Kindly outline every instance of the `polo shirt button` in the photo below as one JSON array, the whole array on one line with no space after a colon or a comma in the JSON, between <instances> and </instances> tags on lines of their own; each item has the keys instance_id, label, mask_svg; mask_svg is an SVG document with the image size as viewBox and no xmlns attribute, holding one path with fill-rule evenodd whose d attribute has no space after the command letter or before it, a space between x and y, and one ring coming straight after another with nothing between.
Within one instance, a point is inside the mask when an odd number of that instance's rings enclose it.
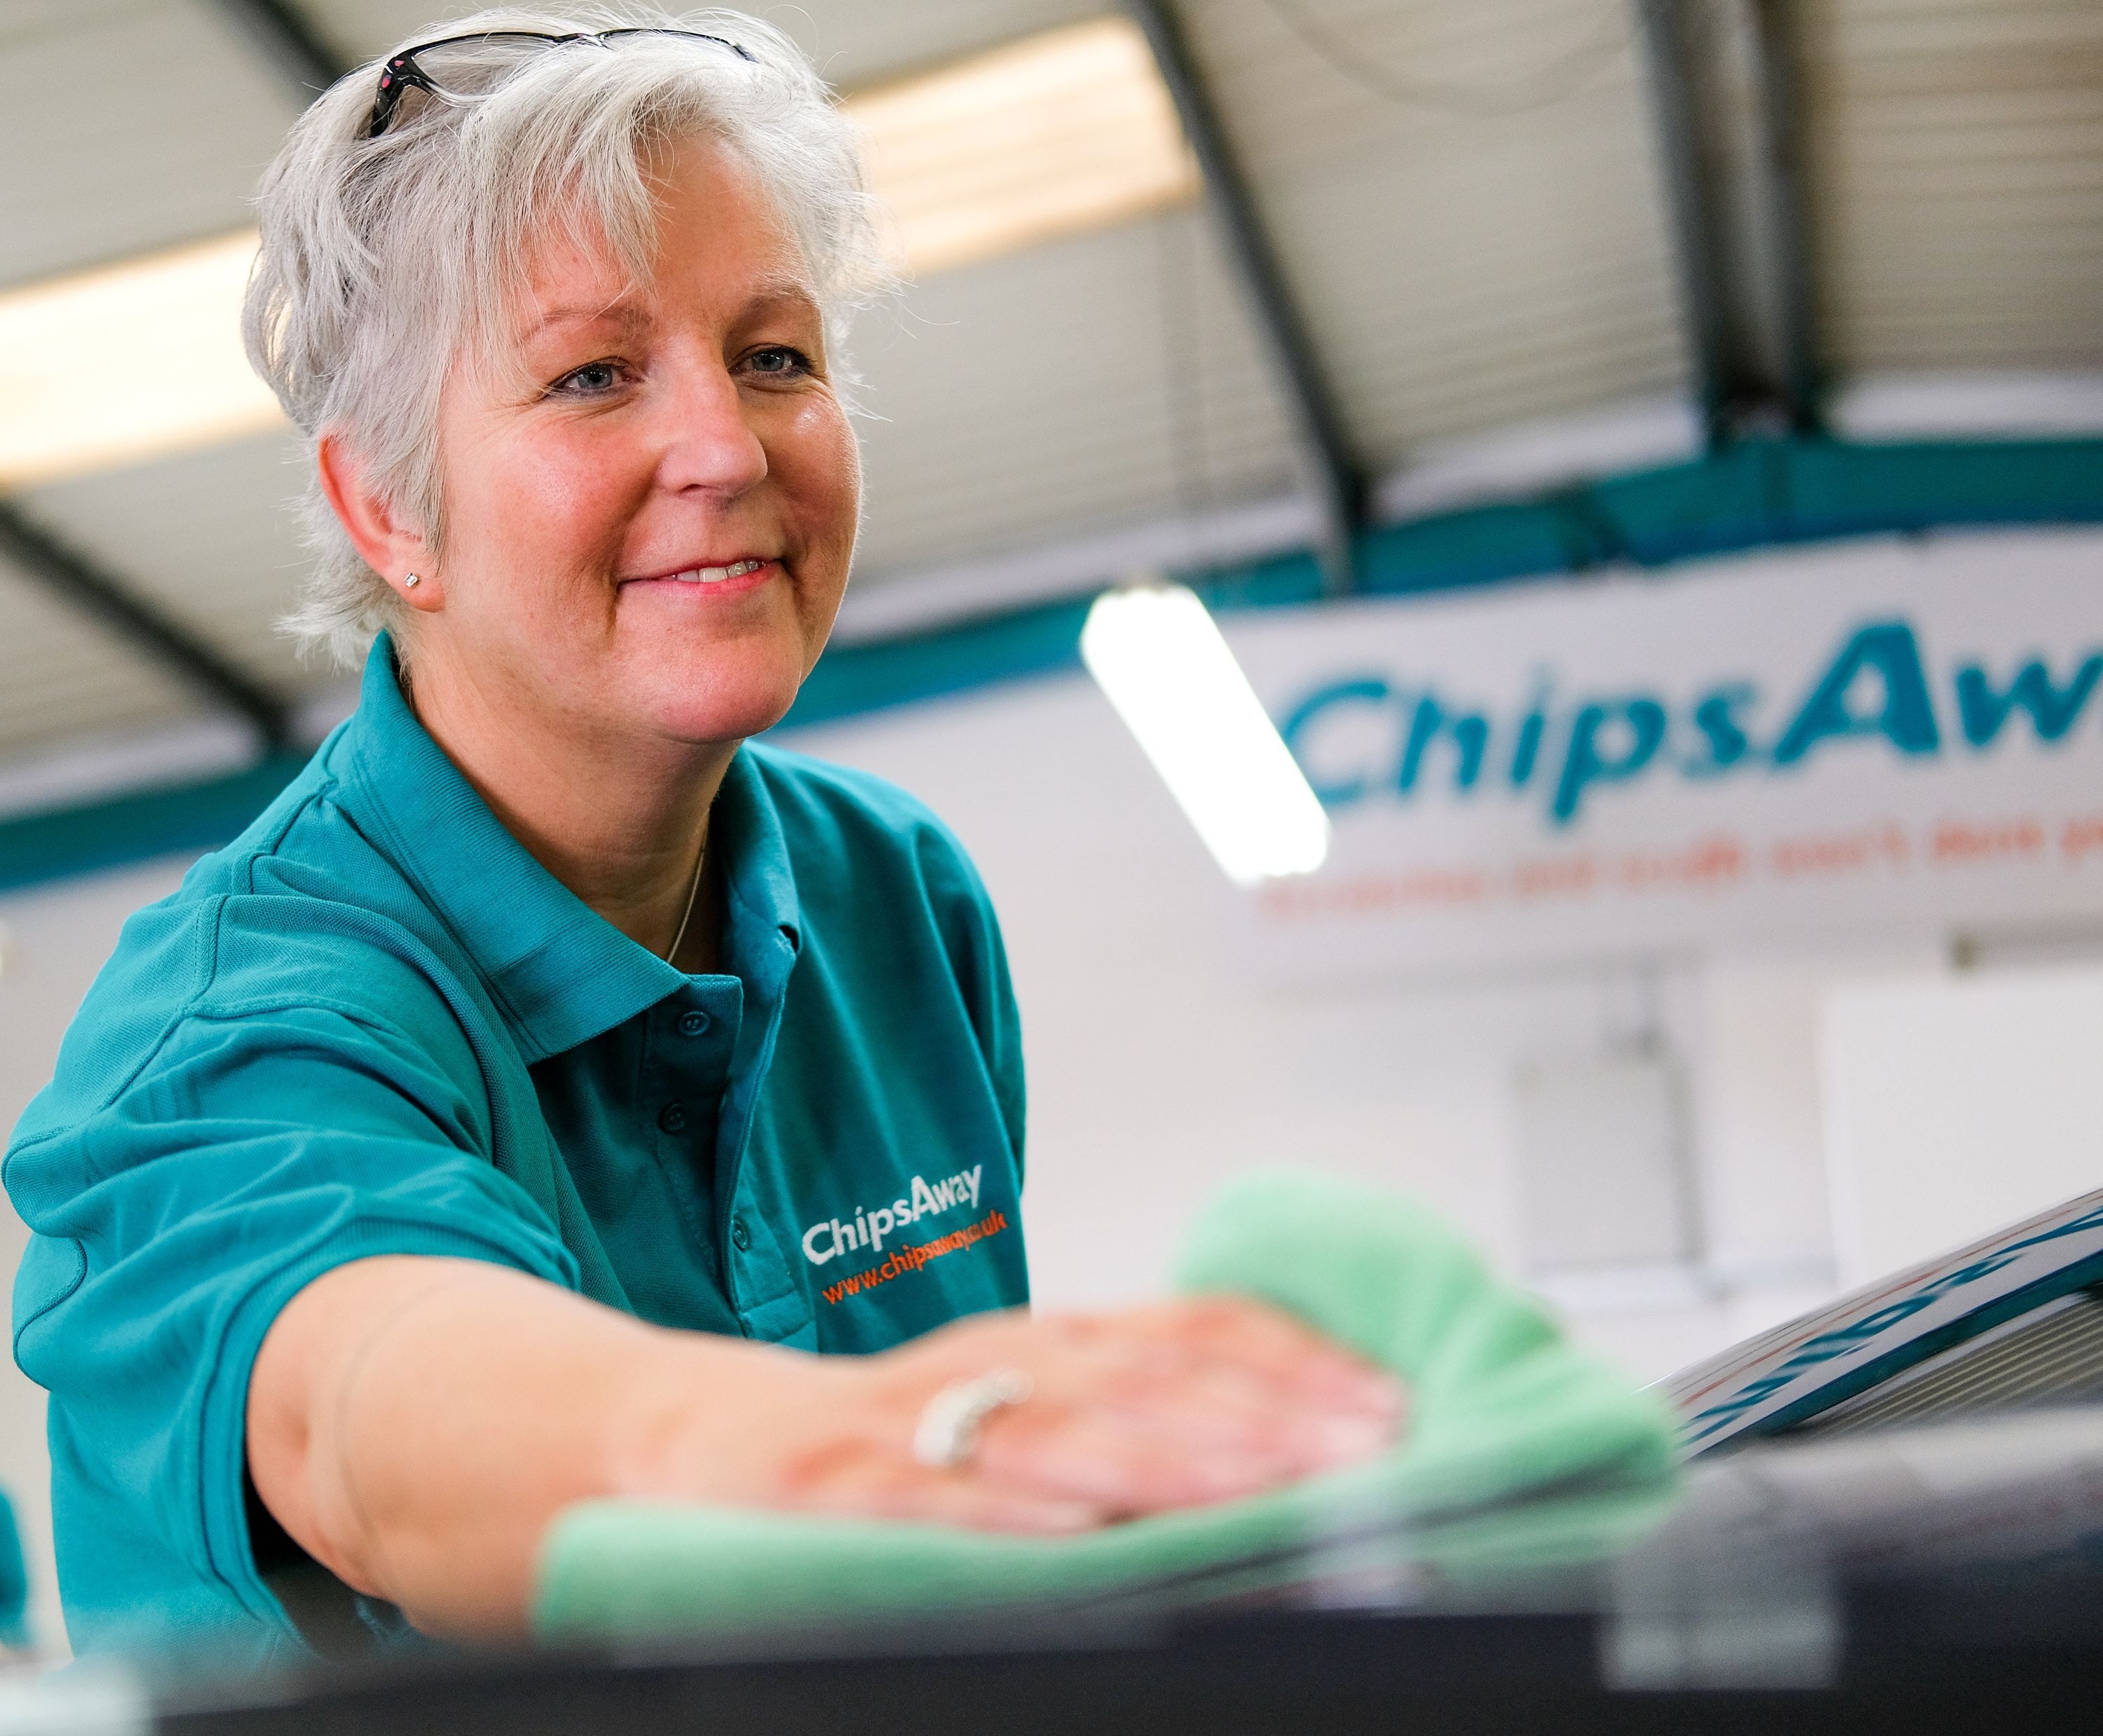
<instances>
[{"instance_id":1,"label":"polo shirt button","mask_svg":"<svg viewBox=\"0 0 2103 1736\"><path fill-rule=\"evenodd\" d=\"M731 1240L740 1252L749 1251L751 1241L750 1234L742 1218L733 1217L731 1227Z\"/></svg>"},{"instance_id":2,"label":"polo shirt button","mask_svg":"<svg viewBox=\"0 0 2103 1736\"><path fill-rule=\"evenodd\" d=\"M675 1102L666 1106L659 1116L659 1126L666 1133L678 1133L684 1130L687 1125L688 1114L687 1106L681 1102Z\"/></svg>"},{"instance_id":3,"label":"polo shirt button","mask_svg":"<svg viewBox=\"0 0 2103 1736\"><path fill-rule=\"evenodd\" d=\"M688 1011L681 1015L678 1028L682 1034L691 1036L703 1035L709 1028L711 1022L708 1014L700 1011Z\"/></svg>"}]
</instances>

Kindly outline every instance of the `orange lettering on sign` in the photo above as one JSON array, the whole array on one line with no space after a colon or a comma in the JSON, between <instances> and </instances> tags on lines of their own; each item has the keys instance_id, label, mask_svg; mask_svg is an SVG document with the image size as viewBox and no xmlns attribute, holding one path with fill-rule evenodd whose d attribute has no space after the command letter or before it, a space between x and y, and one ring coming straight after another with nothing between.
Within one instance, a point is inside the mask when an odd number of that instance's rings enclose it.
<instances>
[{"instance_id":1,"label":"orange lettering on sign","mask_svg":"<svg viewBox=\"0 0 2103 1736\"><path fill-rule=\"evenodd\" d=\"M1742 879L1748 871L1748 852L1742 839L1732 835L1716 834L1701 838L1683 847L1631 853L1621 858L1616 870L1621 884L1632 891L1641 892L1668 886L1703 888L1727 884Z\"/></svg>"},{"instance_id":2,"label":"orange lettering on sign","mask_svg":"<svg viewBox=\"0 0 2103 1736\"><path fill-rule=\"evenodd\" d=\"M1975 863L2005 857L2034 855L2045 848L2045 828L2037 815L2026 815L1994 820L1969 820L1952 817L1939 821L1934 828L1930 847L1931 859L1940 864Z\"/></svg>"},{"instance_id":3,"label":"orange lettering on sign","mask_svg":"<svg viewBox=\"0 0 2103 1736\"><path fill-rule=\"evenodd\" d=\"M2103 813L2069 817L2064 823L2061 840L2061 852L2070 863L2079 861L2084 856L2103 851Z\"/></svg>"},{"instance_id":4,"label":"orange lettering on sign","mask_svg":"<svg viewBox=\"0 0 2103 1736\"><path fill-rule=\"evenodd\" d=\"M1594 892L1599 875L1597 863L1590 855L1523 860L1514 865L1512 874L1513 891L1519 897L1581 896Z\"/></svg>"},{"instance_id":5,"label":"orange lettering on sign","mask_svg":"<svg viewBox=\"0 0 2103 1736\"><path fill-rule=\"evenodd\" d=\"M1770 848L1772 870L1778 878L1861 871L1879 861L1890 867L1904 867L1911 859L1912 848L1905 830L1895 821L1887 821L1837 832L1800 835L1777 839Z\"/></svg>"},{"instance_id":6,"label":"orange lettering on sign","mask_svg":"<svg viewBox=\"0 0 2103 1736\"><path fill-rule=\"evenodd\" d=\"M1266 885L1258 896L1264 916L1275 922L1323 915L1376 913L1426 905L1447 906L1478 903L1489 897L1491 888L1487 875L1478 867L1419 867L1387 875L1356 877L1329 884L1275 881Z\"/></svg>"}]
</instances>

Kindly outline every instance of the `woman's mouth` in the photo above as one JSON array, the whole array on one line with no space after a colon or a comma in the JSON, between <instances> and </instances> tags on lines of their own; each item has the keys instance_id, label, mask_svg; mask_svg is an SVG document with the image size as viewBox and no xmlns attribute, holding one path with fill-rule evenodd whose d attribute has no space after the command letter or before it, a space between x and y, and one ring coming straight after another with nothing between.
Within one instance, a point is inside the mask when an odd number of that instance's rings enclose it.
<instances>
[{"instance_id":1,"label":"woman's mouth","mask_svg":"<svg viewBox=\"0 0 2103 1736\"><path fill-rule=\"evenodd\" d=\"M767 563L754 559L748 559L722 567L705 567L681 572L669 576L678 582L691 584L713 584L722 583L758 571Z\"/></svg>"},{"instance_id":2,"label":"woman's mouth","mask_svg":"<svg viewBox=\"0 0 2103 1736\"><path fill-rule=\"evenodd\" d=\"M716 598L735 598L770 585L783 570L780 559L765 557L745 557L722 565L700 565L624 582L651 590L681 587L682 594Z\"/></svg>"}]
</instances>

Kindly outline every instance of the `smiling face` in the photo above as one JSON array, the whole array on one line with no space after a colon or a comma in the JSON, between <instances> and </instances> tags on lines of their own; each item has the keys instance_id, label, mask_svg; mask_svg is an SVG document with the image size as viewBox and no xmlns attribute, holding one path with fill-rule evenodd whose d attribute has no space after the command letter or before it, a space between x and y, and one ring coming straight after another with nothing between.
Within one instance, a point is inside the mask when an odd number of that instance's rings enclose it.
<instances>
[{"instance_id":1,"label":"smiling face","mask_svg":"<svg viewBox=\"0 0 2103 1736\"><path fill-rule=\"evenodd\" d=\"M457 369L444 389L438 425L447 532L434 586L412 592L416 675L472 688L480 702L531 732L530 719L610 745L644 736L669 742L728 742L758 732L781 716L825 644L846 582L857 519L859 474L856 442L826 372L821 316L800 258L750 169L714 141L689 140L668 154L660 185L656 260L646 282L631 283L608 252L562 244L535 260L511 354Z\"/></svg>"}]
</instances>

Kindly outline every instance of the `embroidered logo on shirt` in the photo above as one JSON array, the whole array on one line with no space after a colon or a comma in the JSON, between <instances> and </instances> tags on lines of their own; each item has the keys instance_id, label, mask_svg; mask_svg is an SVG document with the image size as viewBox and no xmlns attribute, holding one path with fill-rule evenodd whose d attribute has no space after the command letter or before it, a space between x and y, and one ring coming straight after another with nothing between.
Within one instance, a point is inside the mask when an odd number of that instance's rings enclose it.
<instances>
[{"instance_id":1,"label":"embroidered logo on shirt","mask_svg":"<svg viewBox=\"0 0 2103 1736\"><path fill-rule=\"evenodd\" d=\"M983 1165L977 1166L930 1184L917 1173L912 1179L909 1194L866 1213L858 1206L851 1222L834 1217L810 1226L803 1234L801 1244L807 1261L821 1266L838 1255L860 1249L882 1251L886 1239L921 1219L963 1207L976 1209Z\"/></svg>"}]
</instances>

